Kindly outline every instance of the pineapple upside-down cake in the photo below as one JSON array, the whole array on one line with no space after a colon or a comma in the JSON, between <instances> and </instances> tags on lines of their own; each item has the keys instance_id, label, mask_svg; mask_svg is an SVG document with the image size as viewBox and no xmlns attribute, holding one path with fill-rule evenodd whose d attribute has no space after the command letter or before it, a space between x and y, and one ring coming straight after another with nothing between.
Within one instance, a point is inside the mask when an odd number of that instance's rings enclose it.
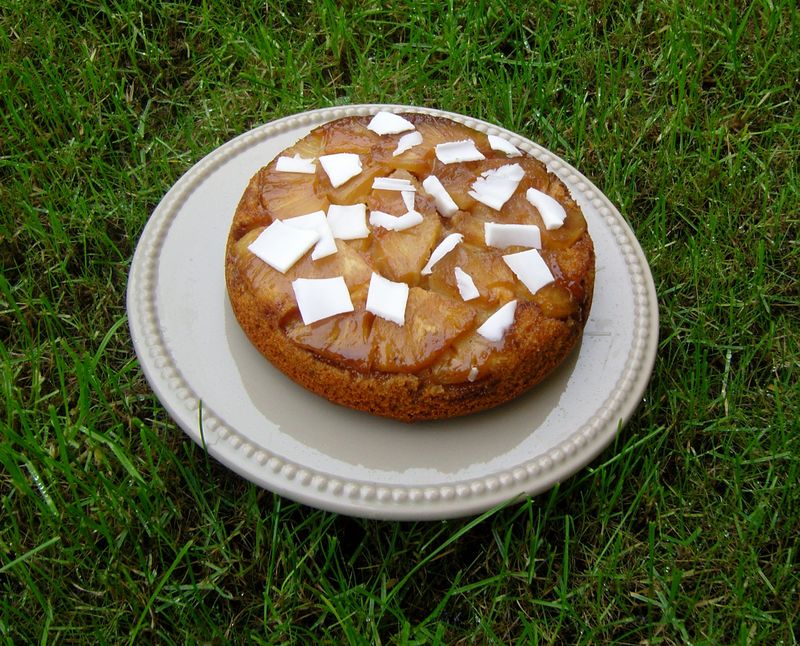
<instances>
[{"instance_id":1,"label":"pineapple upside-down cake","mask_svg":"<svg viewBox=\"0 0 800 646\"><path fill-rule=\"evenodd\" d=\"M562 362L579 340L591 306L595 269L594 249L582 212L562 182L537 161L504 138L482 133L449 119L424 114L379 112L374 116L341 118L316 128L258 172L249 183L235 213L227 244L226 279L232 308L243 330L261 353L294 381L338 404L405 421L453 417L500 405L533 387Z\"/></svg>"}]
</instances>

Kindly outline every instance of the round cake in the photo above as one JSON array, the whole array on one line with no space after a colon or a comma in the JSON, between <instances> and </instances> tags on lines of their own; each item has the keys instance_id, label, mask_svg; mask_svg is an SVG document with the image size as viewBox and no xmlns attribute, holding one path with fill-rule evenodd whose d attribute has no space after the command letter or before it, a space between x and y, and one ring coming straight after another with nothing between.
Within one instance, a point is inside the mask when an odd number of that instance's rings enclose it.
<instances>
[{"instance_id":1,"label":"round cake","mask_svg":"<svg viewBox=\"0 0 800 646\"><path fill-rule=\"evenodd\" d=\"M227 244L226 279L232 309L251 342L273 364L295 382L337 404L404 421L449 418L497 406L529 390L554 370L576 346L590 311L595 273L594 249L582 212L563 183L535 159L504 138L485 134L449 119L425 114L379 112L372 116L342 118L322 125L283 152L250 180L235 213Z\"/></svg>"}]
</instances>

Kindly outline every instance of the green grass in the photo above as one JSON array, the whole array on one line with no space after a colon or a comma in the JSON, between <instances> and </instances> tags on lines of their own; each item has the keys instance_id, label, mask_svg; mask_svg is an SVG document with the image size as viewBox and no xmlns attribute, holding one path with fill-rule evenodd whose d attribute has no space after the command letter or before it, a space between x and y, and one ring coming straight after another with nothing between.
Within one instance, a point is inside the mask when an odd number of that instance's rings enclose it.
<instances>
[{"instance_id":1,"label":"green grass","mask_svg":"<svg viewBox=\"0 0 800 646\"><path fill-rule=\"evenodd\" d=\"M10 1L0 12L0 314L0 635L10 642L240 642L590 644L796 644L800 635L799 577L800 492L799 299L800 19L793 2L513 2L318 2L249 4L84 1L72 3ZM317 107L357 102L395 102L439 107L494 121L538 141L581 169L615 202L632 225L650 261L661 305L660 349L647 394L630 423L596 462L547 494L473 519L433 523L376 522L316 511L258 489L207 458L171 421L147 386L131 348L123 302L127 272L137 238L162 195L194 162L233 136L279 116Z\"/></svg>"}]
</instances>

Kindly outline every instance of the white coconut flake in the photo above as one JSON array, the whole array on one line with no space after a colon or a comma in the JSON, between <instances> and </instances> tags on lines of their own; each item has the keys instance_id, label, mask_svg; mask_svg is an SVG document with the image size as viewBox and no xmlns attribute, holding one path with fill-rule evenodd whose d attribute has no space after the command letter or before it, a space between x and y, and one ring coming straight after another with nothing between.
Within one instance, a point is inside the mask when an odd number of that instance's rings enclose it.
<instances>
[{"instance_id":1,"label":"white coconut flake","mask_svg":"<svg viewBox=\"0 0 800 646\"><path fill-rule=\"evenodd\" d=\"M319 237L311 256L314 261L336 253L337 249L333 234L327 220L325 212L320 210L315 212L283 220L283 223L292 227L307 230L312 230L317 232Z\"/></svg>"},{"instance_id":2,"label":"white coconut flake","mask_svg":"<svg viewBox=\"0 0 800 646\"><path fill-rule=\"evenodd\" d=\"M514 322L517 300L512 300L501 307L493 314L477 329L477 333L490 341L495 342L502 340L504 336Z\"/></svg>"},{"instance_id":3,"label":"white coconut flake","mask_svg":"<svg viewBox=\"0 0 800 646\"><path fill-rule=\"evenodd\" d=\"M461 296L464 301L468 301L478 297L480 294L471 276L461 269L460 267L456 266L454 271L456 280L457 287Z\"/></svg>"},{"instance_id":4,"label":"white coconut flake","mask_svg":"<svg viewBox=\"0 0 800 646\"><path fill-rule=\"evenodd\" d=\"M554 278L547 264L536 249L529 250L503 256L503 260L526 287L533 294L546 285L554 281Z\"/></svg>"},{"instance_id":5,"label":"white coconut flake","mask_svg":"<svg viewBox=\"0 0 800 646\"><path fill-rule=\"evenodd\" d=\"M416 188L410 180L400 178L376 177L373 181L372 190L383 190L398 191L415 192Z\"/></svg>"},{"instance_id":6,"label":"white coconut flake","mask_svg":"<svg viewBox=\"0 0 800 646\"><path fill-rule=\"evenodd\" d=\"M426 192L434 198L435 204L438 212L444 217L451 217L458 209L458 207L439 179L434 175L430 175L423 181L422 185Z\"/></svg>"},{"instance_id":7,"label":"white coconut flake","mask_svg":"<svg viewBox=\"0 0 800 646\"><path fill-rule=\"evenodd\" d=\"M433 266L447 254L455 248L463 239L463 235L458 233L452 233L445 237L433 251L427 263L421 271L421 275L431 275Z\"/></svg>"},{"instance_id":8,"label":"white coconut flake","mask_svg":"<svg viewBox=\"0 0 800 646\"><path fill-rule=\"evenodd\" d=\"M354 309L346 283L342 275L333 278L317 279L309 279L299 278L293 281L292 285L303 322L306 325L325 319L338 314L355 311Z\"/></svg>"},{"instance_id":9,"label":"white coconut flake","mask_svg":"<svg viewBox=\"0 0 800 646\"><path fill-rule=\"evenodd\" d=\"M395 231L402 231L422 223L424 219L421 213L414 211L410 211L401 216L396 216L380 211L375 210L370 212L369 223L374 227L379 227Z\"/></svg>"},{"instance_id":10,"label":"white coconut flake","mask_svg":"<svg viewBox=\"0 0 800 646\"><path fill-rule=\"evenodd\" d=\"M484 225L485 241L486 245L501 249L511 246L519 246L537 248L541 248L541 234L538 225L508 224L504 224L492 222L486 222Z\"/></svg>"},{"instance_id":11,"label":"white coconut flake","mask_svg":"<svg viewBox=\"0 0 800 646\"><path fill-rule=\"evenodd\" d=\"M283 274L289 269L313 247L319 239L319 233L313 230L308 230L292 227L278 220L271 224L248 246L249 250L266 263Z\"/></svg>"},{"instance_id":12,"label":"white coconut flake","mask_svg":"<svg viewBox=\"0 0 800 646\"><path fill-rule=\"evenodd\" d=\"M476 200L495 210L500 211L504 205L513 194L519 183L504 179L500 179L490 183L482 182L480 177L473 186L478 190L471 190L467 193Z\"/></svg>"},{"instance_id":13,"label":"white coconut flake","mask_svg":"<svg viewBox=\"0 0 800 646\"><path fill-rule=\"evenodd\" d=\"M469 382L473 382L477 379L479 372L477 366L472 366L469 373L467 378Z\"/></svg>"},{"instance_id":14,"label":"white coconut flake","mask_svg":"<svg viewBox=\"0 0 800 646\"><path fill-rule=\"evenodd\" d=\"M294 157L280 156L277 161L275 168L276 171L281 172L309 174L314 174L316 171L316 166L313 159L302 158L299 154L295 154Z\"/></svg>"},{"instance_id":15,"label":"white coconut flake","mask_svg":"<svg viewBox=\"0 0 800 646\"><path fill-rule=\"evenodd\" d=\"M499 211L516 190L521 180L524 176L524 171L519 164L510 164L499 168L485 171L475 181L472 185L472 190L467 193L478 201L494 209Z\"/></svg>"},{"instance_id":16,"label":"white coconut flake","mask_svg":"<svg viewBox=\"0 0 800 646\"><path fill-rule=\"evenodd\" d=\"M534 188L530 188L526 193L526 198L539 212L543 220L547 230L557 229L561 227L566 217L566 212L562 205L549 195Z\"/></svg>"},{"instance_id":17,"label":"white coconut flake","mask_svg":"<svg viewBox=\"0 0 800 646\"><path fill-rule=\"evenodd\" d=\"M435 152L437 159L444 164L482 160L486 158L477 148L474 141L468 139L460 141L443 143L436 145Z\"/></svg>"},{"instance_id":18,"label":"white coconut flake","mask_svg":"<svg viewBox=\"0 0 800 646\"><path fill-rule=\"evenodd\" d=\"M525 172L518 162L513 164L509 164L493 169L488 170L481 174L483 176L487 176L491 174L498 176L516 180L520 180L525 176Z\"/></svg>"},{"instance_id":19,"label":"white coconut flake","mask_svg":"<svg viewBox=\"0 0 800 646\"><path fill-rule=\"evenodd\" d=\"M362 172L362 165L359 155L354 153L338 153L334 154L320 156L319 160L331 183L334 188L339 187L350 179L358 175Z\"/></svg>"},{"instance_id":20,"label":"white coconut flake","mask_svg":"<svg viewBox=\"0 0 800 646\"><path fill-rule=\"evenodd\" d=\"M401 196L406 207L407 211L413 211L415 203L415 192L411 191L402 191Z\"/></svg>"},{"instance_id":21,"label":"white coconut flake","mask_svg":"<svg viewBox=\"0 0 800 646\"><path fill-rule=\"evenodd\" d=\"M488 135L488 140L491 148L504 153L510 157L517 157L522 155L521 151L509 141L501 137L493 135Z\"/></svg>"},{"instance_id":22,"label":"white coconut flake","mask_svg":"<svg viewBox=\"0 0 800 646\"><path fill-rule=\"evenodd\" d=\"M396 114L385 111L380 111L375 114L366 128L380 135L396 134L410 130L414 130L415 126L410 122L404 118Z\"/></svg>"},{"instance_id":23,"label":"white coconut flake","mask_svg":"<svg viewBox=\"0 0 800 646\"><path fill-rule=\"evenodd\" d=\"M368 237L370 232L366 222L366 204L343 205L337 205L331 204L328 209L327 217L328 223L334 238L344 240L362 239Z\"/></svg>"},{"instance_id":24,"label":"white coconut flake","mask_svg":"<svg viewBox=\"0 0 800 646\"><path fill-rule=\"evenodd\" d=\"M404 326L405 312L409 291L408 284L401 282L393 282L373 272L371 278L368 291L366 306L366 310L384 319Z\"/></svg>"},{"instance_id":25,"label":"white coconut flake","mask_svg":"<svg viewBox=\"0 0 800 646\"><path fill-rule=\"evenodd\" d=\"M397 156L422 143L423 139L421 133L415 131L402 136L399 140L397 147L393 152L393 156Z\"/></svg>"}]
</instances>

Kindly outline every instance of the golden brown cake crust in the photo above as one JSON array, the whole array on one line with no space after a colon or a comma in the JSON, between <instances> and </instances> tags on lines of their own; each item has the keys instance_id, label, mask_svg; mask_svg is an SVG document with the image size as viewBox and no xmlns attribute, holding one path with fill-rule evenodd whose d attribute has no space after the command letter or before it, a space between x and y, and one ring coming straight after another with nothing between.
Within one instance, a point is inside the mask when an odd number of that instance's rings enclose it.
<instances>
[{"instance_id":1,"label":"golden brown cake crust","mask_svg":"<svg viewBox=\"0 0 800 646\"><path fill-rule=\"evenodd\" d=\"M530 157L510 158L490 152L483 135L470 130L480 149L506 165L525 159L526 168L537 169L534 185L560 200L567 210L569 226L578 228L549 237L542 226L543 248L541 253L557 281L533 295L521 285L492 287L494 291L484 290L468 317L449 284L445 269L429 278L412 275L412 292L421 302L416 314L424 317L427 310L446 308L449 302L462 318L442 319L437 328L446 330L431 351L431 359L414 357L412 366L395 357L381 358L380 342L389 343L376 330L375 317L364 310L366 272L387 270L374 234L366 241L336 242L340 252L315 264L306 258L282 276L247 250L247 245L276 218L290 217L279 210L281 196L275 187L287 174L274 172L274 161L253 176L239 203L229 235L226 256L226 280L231 306L242 328L258 350L283 373L302 386L338 404L403 421L449 418L501 405L535 386L562 362L578 342L590 311L594 281L594 249L580 211L561 182ZM325 327L325 321L304 327L289 284L296 277L328 277L343 272L356 309L352 315L340 315L349 327ZM479 203L477 212L463 209L453 218L438 218L435 242L454 230L464 234L463 262L482 253L470 227L485 220L485 210ZM477 335L474 329L504 302L517 299L515 321L501 342L489 343ZM328 123L288 150L288 154L343 152ZM319 171L305 181L315 181L301 212L309 212L342 198ZM403 115L426 133L437 128L446 132L452 121L421 115ZM341 120L358 126L353 138L357 147L376 146L374 137L363 133L367 118ZM421 173L443 172L431 153L423 160L401 161ZM379 177L407 169L385 166L386 154L378 152ZM333 329L355 335L350 349L342 349L349 336L337 344ZM434 294L437 308L429 307L426 294ZM473 366L479 372L472 382L467 374ZM497 214L496 221L519 221L505 217ZM510 250L490 251L498 257ZM395 325L381 320L382 329ZM418 191L419 199L425 199L425 190ZM288 201L298 197L286 191ZM418 347L424 340L411 339Z\"/></svg>"}]
</instances>

